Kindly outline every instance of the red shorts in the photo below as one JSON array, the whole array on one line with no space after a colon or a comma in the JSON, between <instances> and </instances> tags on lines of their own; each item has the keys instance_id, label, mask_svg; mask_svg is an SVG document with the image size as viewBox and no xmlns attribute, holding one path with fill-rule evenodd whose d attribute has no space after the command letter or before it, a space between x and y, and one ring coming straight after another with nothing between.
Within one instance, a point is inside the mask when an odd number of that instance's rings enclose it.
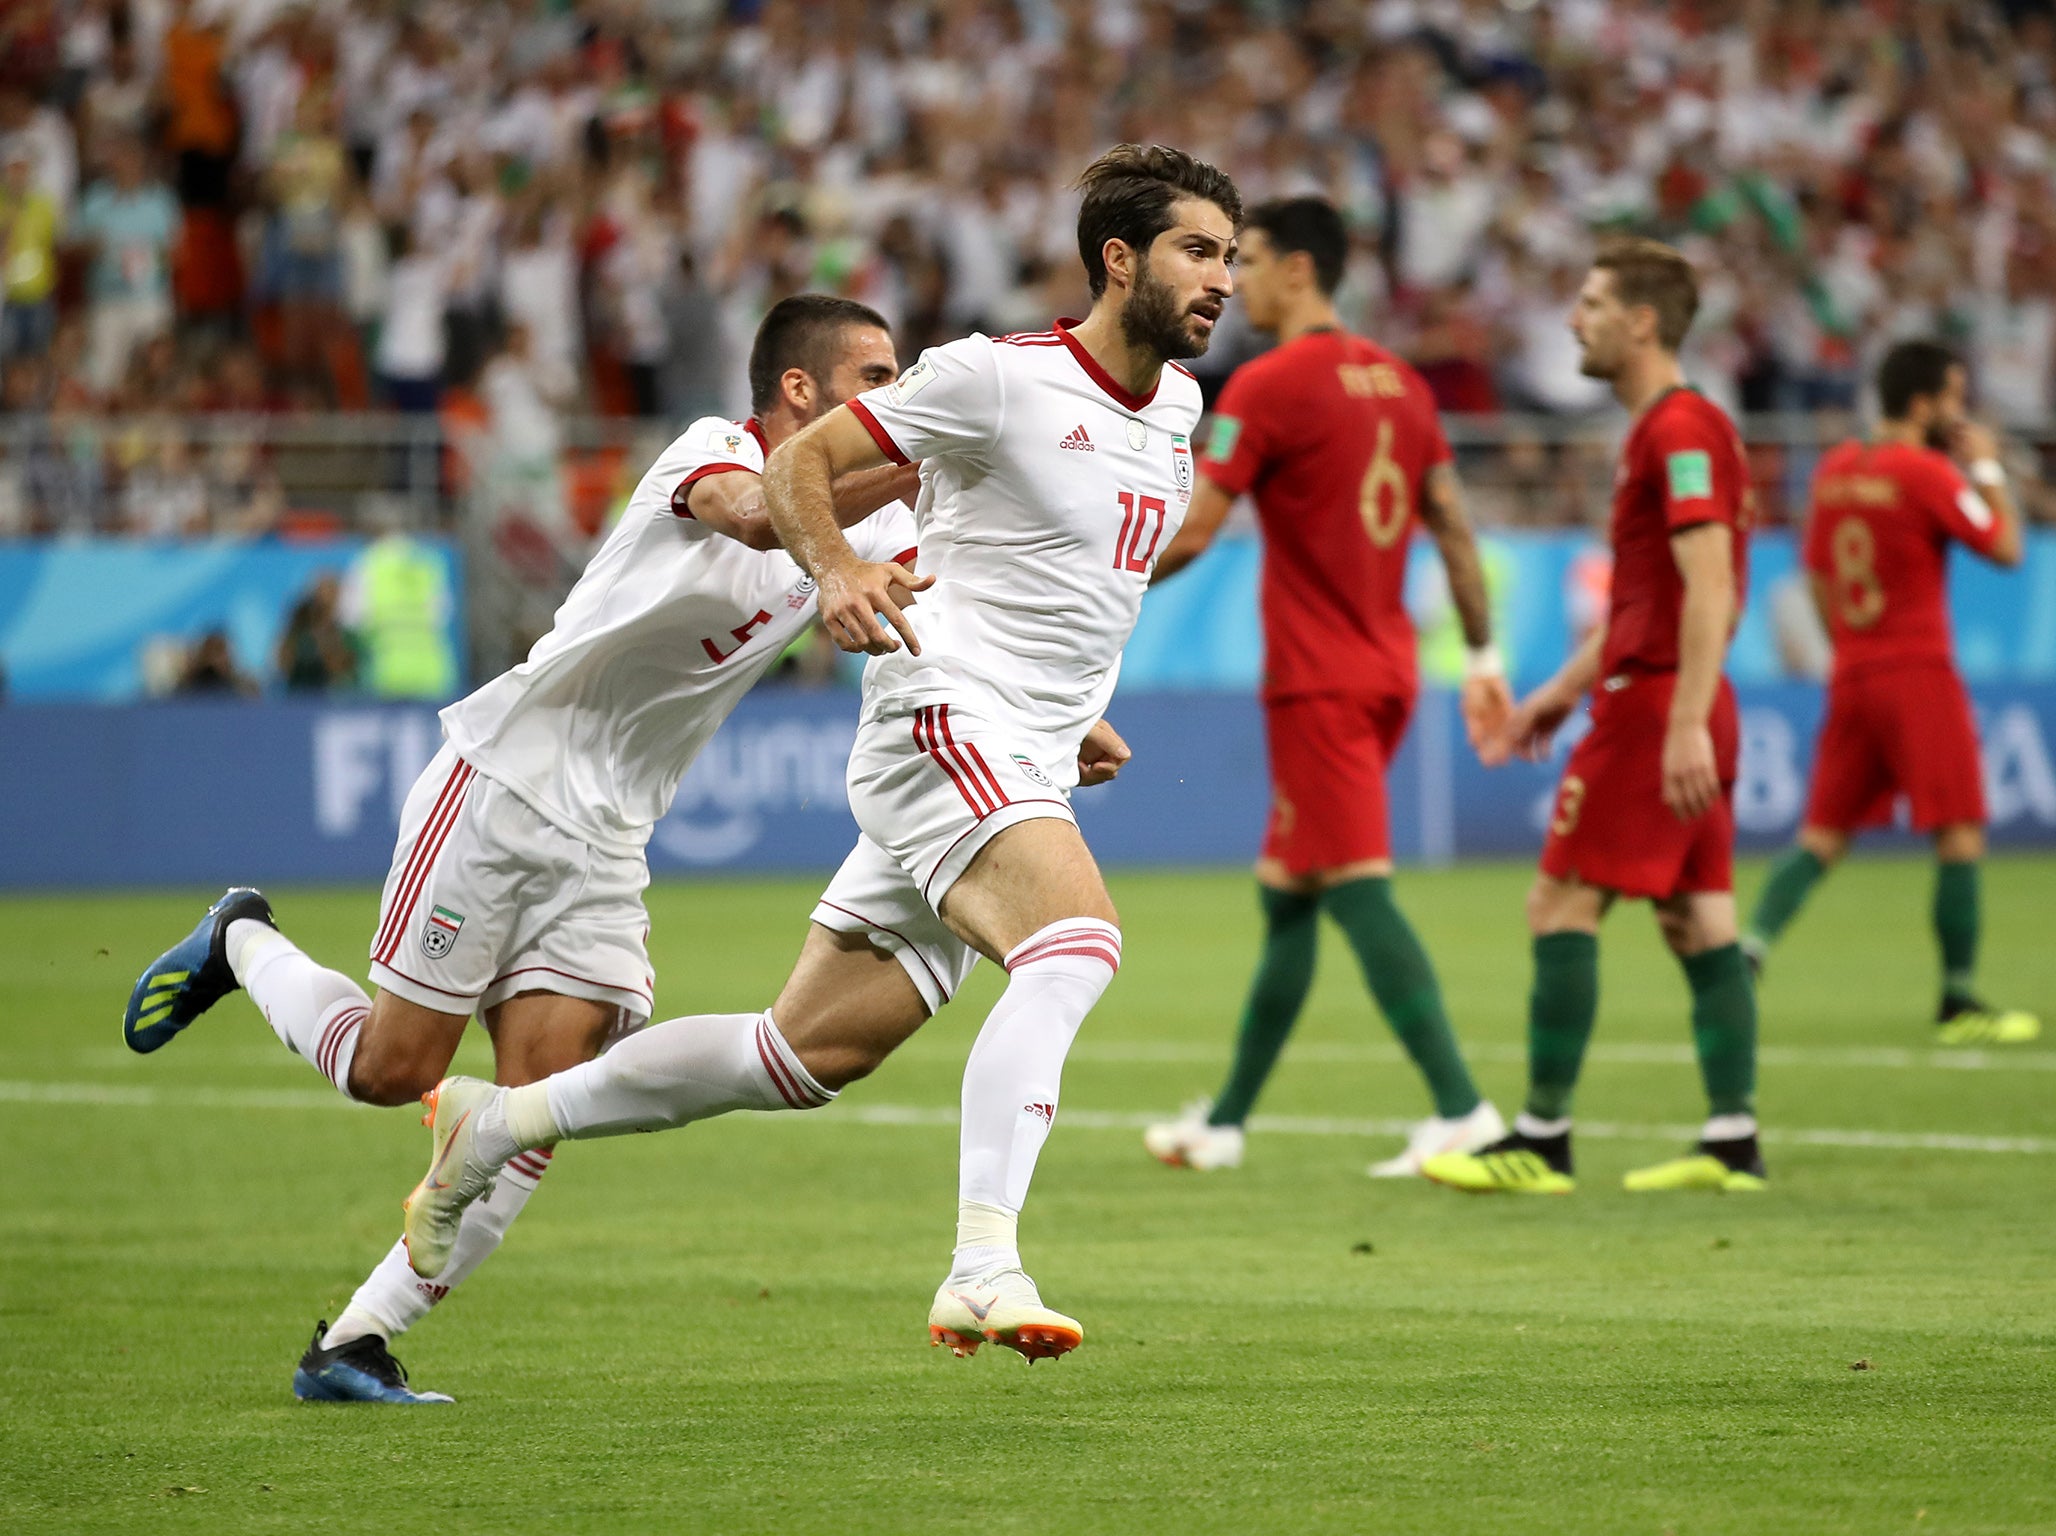
<instances>
[{"instance_id":1,"label":"red shorts","mask_svg":"<svg viewBox=\"0 0 2056 1536\"><path fill-rule=\"evenodd\" d=\"M1556 795L1539 867L1557 880L1574 880L1630 897L1658 899L1682 894L1731 891L1734 832L1732 794L1739 754L1739 725L1734 693L1724 677L1709 722L1723 796L1715 806L1691 822L1682 821L1663 803L1661 757L1676 674L1651 673L1606 680L1594 697L1591 731L1574 747Z\"/></svg>"},{"instance_id":2,"label":"red shorts","mask_svg":"<svg viewBox=\"0 0 2056 1536\"><path fill-rule=\"evenodd\" d=\"M1984 824L1986 816L1978 738L1967 693L1954 668L1945 662L1872 669L1835 680L1829 690L1805 824L1844 833L1890 821L1898 796L1906 796L1914 828L1927 832L1953 824Z\"/></svg>"},{"instance_id":3,"label":"red shorts","mask_svg":"<svg viewBox=\"0 0 2056 1536\"><path fill-rule=\"evenodd\" d=\"M1310 695L1267 701L1266 712L1273 804L1263 847L1264 858L1281 861L1294 876L1391 856L1386 771L1403 738L1414 706L1411 694L1378 696Z\"/></svg>"}]
</instances>

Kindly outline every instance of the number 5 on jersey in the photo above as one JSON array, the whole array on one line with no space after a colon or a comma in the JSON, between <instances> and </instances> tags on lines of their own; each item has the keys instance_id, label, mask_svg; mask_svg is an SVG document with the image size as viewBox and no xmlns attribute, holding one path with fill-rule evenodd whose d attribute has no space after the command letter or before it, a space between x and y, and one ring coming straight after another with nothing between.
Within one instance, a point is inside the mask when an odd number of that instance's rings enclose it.
<instances>
[{"instance_id":1,"label":"number 5 on jersey","mask_svg":"<svg viewBox=\"0 0 2056 1536\"><path fill-rule=\"evenodd\" d=\"M1166 503L1161 498L1148 496L1138 497L1133 493L1124 491L1117 494L1123 514L1123 522L1114 553L1114 569L1147 574L1161 538L1166 518ZM1148 535L1147 549L1142 547L1145 531Z\"/></svg>"}]
</instances>

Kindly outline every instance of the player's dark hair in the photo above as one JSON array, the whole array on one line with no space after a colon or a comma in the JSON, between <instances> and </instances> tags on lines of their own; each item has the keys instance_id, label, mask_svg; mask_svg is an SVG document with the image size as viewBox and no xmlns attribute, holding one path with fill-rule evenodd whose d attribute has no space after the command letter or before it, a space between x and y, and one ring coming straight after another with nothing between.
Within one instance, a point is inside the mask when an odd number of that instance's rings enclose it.
<instances>
[{"instance_id":1,"label":"player's dark hair","mask_svg":"<svg viewBox=\"0 0 2056 1536\"><path fill-rule=\"evenodd\" d=\"M1267 201L1249 212L1246 228L1263 231L1275 253L1281 256L1302 252L1310 255L1317 285L1323 296L1333 296L1341 280L1348 251L1348 233L1340 212L1329 201L1312 195Z\"/></svg>"},{"instance_id":2,"label":"player's dark hair","mask_svg":"<svg viewBox=\"0 0 2056 1536\"><path fill-rule=\"evenodd\" d=\"M1950 369L1963 366L1961 357L1949 346L1930 339L1903 340L1888 350L1877 368L1875 379L1882 415L1888 420L1902 420L1910 414L1915 400L1940 395L1947 386Z\"/></svg>"},{"instance_id":3,"label":"player's dark hair","mask_svg":"<svg viewBox=\"0 0 2056 1536\"><path fill-rule=\"evenodd\" d=\"M1184 152L1159 145L1120 144L1104 153L1081 173L1074 185L1083 195L1078 224L1078 244L1093 298L1101 297L1108 281L1103 251L1108 239L1117 239L1144 254L1157 237L1172 226L1172 204L1190 197L1215 204L1238 229L1242 222L1242 202L1233 181L1221 170Z\"/></svg>"},{"instance_id":4,"label":"player's dark hair","mask_svg":"<svg viewBox=\"0 0 2056 1536\"><path fill-rule=\"evenodd\" d=\"M1649 306L1656 312L1659 344L1667 351L1674 352L1681 346L1697 312L1699 299L1696 275L1689 261L1676 248L1648 238L1619 237L1603 243L1591 263L1594 269L1612 273L1617 296L1626 307Z\"/></svg>"},{"instance_id":5,"label":"player's dark hair","mask_svg":"<svg viewBox=\"0 0 2056 1536\"><path fill-rule=\"evenodd\" d=\"M756 332L748 367L752 412L761 413L771 408L779 398L783 373L796 367L822 384L834 370L836 349L847 326L866 326L890 332L889 324L878 312L856 301L824 294L799 294L778 301L764 317Z\"/></svg>"}]
</instances>

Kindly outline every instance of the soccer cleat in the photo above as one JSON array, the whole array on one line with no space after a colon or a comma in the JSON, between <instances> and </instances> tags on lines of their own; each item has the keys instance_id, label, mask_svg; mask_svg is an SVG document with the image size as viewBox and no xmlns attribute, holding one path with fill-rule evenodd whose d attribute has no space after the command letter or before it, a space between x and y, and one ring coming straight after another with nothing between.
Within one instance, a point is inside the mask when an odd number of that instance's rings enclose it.
<instances>
[{"instance_id":1,"label":"soccer cleat","mask_svg":"<svg viewBox=\"0 0 2056 1536\"><path fill-rule=\"evenodd\" d=\"M1422 1175L1434 1182L1469 1193L1569 1194L1574 1190L1569 1131L1558 1136L1531 1138L1516 1131L1474 1153L1450 1152L1426 1158L1421 1167Z\"/></svg>"},{"instance_id":2,"label":"soccer cleat","mask_svg":"<svg viewBox=\"0 0 2056 1536\"><path fill-rule=\"evenodd\" d=\"M1980 1002L1969 1002L1946 1009L1936 1026L1936 1043L1945 1046L1974 1046L1992 1044L2018 1044L2032 1042L2041 1036L2041 1022L2035 1015L2016 1009L1996 1009Z\"/></svg>"},{"instance_id":3,"label":"soccer cleat","mask_svg":"<svg viewBox=\"0 0 2056 1536\"><path fill-rule=\"evenodd\" d=\"M994 1271L969 1284L944 1283L936 1295L928 1320L932 1347L946 1346L960 1359L973 1355L982 1343L990 1342L1016 1351L1029 1361L1062 1356L1082 1344L1082 1324L1043 1305L1033 1281L1018 1267Z\"/></svg>"},{"instance_id":4,"label":"soccer cleat","mask_svg":"<svg viewBox=\"0 0 2056 1536\"><path fill-rule=\"evenodd\" d=\"M1206 1122L1211 1103L1203 1098L1188 1105L1178 1120L1150 1125L1144 1132L1145 1148L1153 1157L1169 1166L1190 1168L1201 1171L1236 1168L1241 1165L1245 1136L1241 1126L1214 1126Z\"/></svg>"},{"instance_id":5,"label":"soccer cleat","mask_svg":"<svg viewBox=\"0 0 2056 1536\"><path fill-rule=\"evenodd\" d=\"M1446 1153L1472 1153L1488 1147L1506 1136L1508 1130L1498 1110L1488 1101L1481 1101L1469 1114L1454 1118L1431 1117L1415 1127L1404 1150L1394 1157L1371 1164L1366 1172L1372 1178L1403 1178L1419 1176L1427 1159Z\"/></svg>"},{"instance_id":6,"label":"soccer cleat","mask_svg":"<svg viewBox=\"0 0 2056 1536\"><path fill-rule=\"evenodd\" d=\"M1734 1140L1714 1141L1702 1140L1691 1154L1630 1172L1622 1180L1627 1192L1659 1192L1679 1190L1708 1190L1722 1192L1761 1192L1768 1188L1767 1175L1755 1135Z\"/></svg>"},{"instance_id":7,"label":"soccer cleat","mask_svg":"<svg viewBox=\"0 0 2056 1536\"><path fill-rule=\"evenodd\" d=\"M434 1279L447 1266L465 1208L493 1188L500 1168L477 1156L476 1132L479 1114L500 1090L494 1084L475 1078L455 1076L445 1078L421 1099L427 1110L422 1123L432 1131L432 1156L429 1170L405 1201L403 1230L411 1269L423 1279Z\"/></svg>"},{"instance_id":8,"label":"soccer cleat","mask_svg":"<svg viewBox=\"0 0 2056 1536\"><path fill-rule=\"evenodd\" d=\"M321 1344L329 1325L325 1320L316 1324L313 1338L294 1373L292 1384L293 1395L306 1402L361 1402L400 1405L451 1403L455 1400L446 1394L416 1392L409 1387L405 1369L389 1352L386 1340L374 1333L363 1335L329 1350Z\"/></svg>"},{"instance_id":9,"label":"soccer cleat","mask_svg":"<svg viewBox=\"0 0 2056 1536\"><path fill-rule=\"evenodd\" d=\"M231 888L209 908L192 932L154 961L137 980L123 1014L123 1039L132 1051L152 1053L166 1044L224 996L240 988L224 952L228 924L244 917L277 927L269 904L262 893L252 888Z\"/></svg>"}]
</instances>

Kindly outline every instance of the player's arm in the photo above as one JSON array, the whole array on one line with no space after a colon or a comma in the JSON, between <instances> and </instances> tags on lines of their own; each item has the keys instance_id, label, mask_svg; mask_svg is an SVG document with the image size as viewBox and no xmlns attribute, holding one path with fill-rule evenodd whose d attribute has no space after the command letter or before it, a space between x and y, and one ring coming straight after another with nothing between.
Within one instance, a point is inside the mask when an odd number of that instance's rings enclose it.
<instances>
[{"instance_id":1,"label":"player's arm","mask_svg":"<svg viewBox=\"0 0 2056 1536\"><path fill-rule=\"evenodd\" d=\"M818 419L772 452L761 484L770 524L783 548L818 582L818 609L830 637L845 651L883 654L899 650L901 636L912 654L921 652L912 628L890 590L896 584L914 592L932 585L934 577L919 577L894 562L864 562L850 545L837 518L833 489L844 476L885 466L888 458L869 430L846 404Z\"/></svg>"},{"instance_id":2,"label":"player's arm","mask_svg":"<svg viewBox=\"0 0 2056 1536\"><path fill-rule=\"evenodd\" d=\"M2010 568L2020 565L2024 552L2020 515L2013 501L1999 454L1997 435L1981 423L1966 420L1957 429L1955 448L1966 461L1966 470L1975 492L1996 524L1983 539L1969 543L1974 550L1996 564Z\"/></svg>"},{"instance_id":3,"label":"player's arm","mask_svg":"<svg viewBox=\"0 0 2056 1536\"><path fill-rule=\"evenodd\" d=\"M1173 541L1158 555L1150 581L1152 586L1178 572L1205 552L1223 524L1233 504L1234 496L1203 473L1197 479L1197 484L1183 523Z\"/></svg>"},{"instance_id":4,"label":"player's arm","mask_svg":"<svg viewBox=\"0 0 2056 1536\"><path fill-rule=\"evenodd\" d=\"M1679 662L1662 753L1662 794L1665 804L1682 820L1692 820L1710 809L1721 795L1709 721L1720 684L1722 661L1735 618L1732 528L1714 520L1681 529L1671 536L1673 556L1684 585L1679 637Z\"/></svg>"},{"instance_id":5,"label":"player's arm","mask_svg":"<svg viewBox=\"0 0 2056 1536\"><path fill-rule=\"evenodd\" d=\"M768 517L760 476L743 471L699 478L688 490L686 507L693 518L716 532L760 551L782 548ZM846 529L864 520L882 507L897 501L911 501L918 492L918 466L886 464L838 477L834 484L834 511L839 526Z\"/></svg>"},{"instance_id":6,"label":"player's arm","mask_svg":"<svg viewBox=\"0 0 2056 1536\"><path fill-rule=\"evenodd\" d=\"M1492 639L1489 596L1476 540L1462 500L1461 486L1453 465L1445 461L1431 466L1422 487L1420 517L1438 547L1467 647L1466 670L1459 698L1470 746L1482 755L1503 730L1514 708L1501 656Z\"/></svg>"},{"instance_id":7,"label":"player's arm","mask_svg":"<svg viewBox=\"0 0 2056 1536\"><path fill-rule=\"evenodd\" d=\"M1480 759L1489 767L1501 765L1515 755L1533 761L1546 758L1555 733L1597 681L1607 630L1603 621L1588 634L1555 675L1520 702L1507 717L1499 731L1478 747Z\"/></svg>"}]
</instances>

